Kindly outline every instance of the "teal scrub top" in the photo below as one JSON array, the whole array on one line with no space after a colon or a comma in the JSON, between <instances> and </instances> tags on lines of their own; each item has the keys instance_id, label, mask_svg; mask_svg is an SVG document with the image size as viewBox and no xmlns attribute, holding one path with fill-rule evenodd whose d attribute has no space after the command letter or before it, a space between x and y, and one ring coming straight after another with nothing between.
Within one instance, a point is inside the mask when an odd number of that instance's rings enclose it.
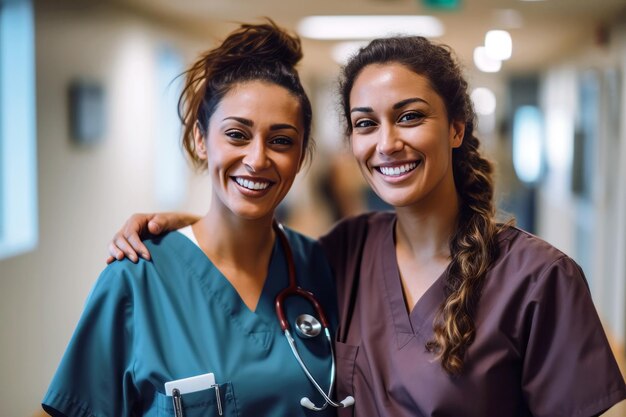
<instances>
[{"instance_id":1,"label":"teal scrub top","mask_svg":"<svg viewBox=\"0 0 626 417\"><path fill-rule=\"evenodd\" d=\"M224 416L335 416L332 407L321 413L308 410L300 406L300 399L307 395L317 406L323 403L322 398L305 376L293 355L279 325L275 310L275 296L289 284L285 254L278 238L274 246L267 277L256 311L250 311L229 282L196 245L178 231L147 242L153 261L140 260L136 265L126 260L109 265L100 276L90 294L77 327L42 404L44 410L54 416L95 416L99 417L146 416L175 416L171 397L165 395L164 382L213 372L218 385ZM331 322L333 335L337 316L334 284L327 261L317 243L288 229L287 234L293 252L298 285L316 295ZM323 335L305 341L294 335L293 322L302 312L316 315L309 303L297 296L286 300L286 311L299 351L311 372L324 389L328 389L331 365L329 347ZM182 395L184 417L218 416L216 392L210 389Z\"/></svg>"}]
</instances>

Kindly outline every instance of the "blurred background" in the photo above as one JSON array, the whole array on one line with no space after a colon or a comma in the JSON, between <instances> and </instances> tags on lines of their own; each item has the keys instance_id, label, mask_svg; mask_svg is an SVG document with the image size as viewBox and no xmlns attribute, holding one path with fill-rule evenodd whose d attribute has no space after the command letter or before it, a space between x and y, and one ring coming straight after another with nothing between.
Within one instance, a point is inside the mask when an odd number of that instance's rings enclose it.
<instances>
[{"instance_id":1,"label":"blurred background","mask_svg":"<svg viewBox=\"0 0 626 417\"><path fill-rule=\"evenodd\" d=\"M452 47L463 64L479 118L479 132L485 152L497 163L497 198L503 220L515 216L519 225L549 241L583 266L599 313L619 359L623 362L626 337L626 11L625 0L288 0L0 0L0 376L0 415L10 417L40 416L39 403L67 344L90 288L105 265L107 242L132 212L175 210L204 214L209 204L208 180L192 172L180 152L176 102L180 84L175 77L202 51L215 45L239 22L258 22L263 15L302 35L305 56L299 68L314 105L314 136L318 144L314 162L302 173L279 211L285 222L311 236L323 234L339 217L384 207L366 188L348 152L337 112L336 77L341 64L354 49L373 36L406 32L423 34ZM329 21L304 18L330 16L386 16L381 21ZM607 415L626 416L623 403Z\"/></svg>"}]
</instances>

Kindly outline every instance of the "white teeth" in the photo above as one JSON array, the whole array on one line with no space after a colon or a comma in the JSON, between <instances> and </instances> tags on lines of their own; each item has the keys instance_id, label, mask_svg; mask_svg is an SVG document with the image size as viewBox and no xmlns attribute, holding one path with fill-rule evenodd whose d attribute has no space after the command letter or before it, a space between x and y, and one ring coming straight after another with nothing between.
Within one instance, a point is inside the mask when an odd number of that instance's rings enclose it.
<instances>
[{"instance_id":1,"label":"white teeth","mask_svg":"<svg viewBox=\"0 0 626 417\"><path fill-rule=\"evenodd\" d=\"M410 171L416 168L417 164L416 162L411 162L398 167L380 167L379 169L381 173L387 176L398 176Z\"/></svg>"},{"instance_id":2,"label":"white teeth","mask_svg":"<svg viewBox=\"0 0 626 417\"><path fill-rule=\"evenodd\" d=\"M235 180L239 185L245 188L253 190L263 190L269 187L270 183L268 182L255 182L253 181L240 178L236 177Z\"/></svg>"}]
</instances>

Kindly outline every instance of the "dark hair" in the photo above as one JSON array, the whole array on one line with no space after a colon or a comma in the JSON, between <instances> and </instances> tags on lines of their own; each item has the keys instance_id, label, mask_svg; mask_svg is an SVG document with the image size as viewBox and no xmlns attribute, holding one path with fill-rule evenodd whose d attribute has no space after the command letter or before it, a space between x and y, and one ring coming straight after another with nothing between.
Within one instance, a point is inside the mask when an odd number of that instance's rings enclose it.
<instances>
[{"instance_id":1,"label":"dark hair","mask_svg":"<svg viewBox=\"0 0 626 417\"><path fill-rule=\"evenodd\" d=\"M303 149L310 158L310 136L312 117L312 111L310 101L301 83L295 65L302 59L302 53L300 39L277 26L272 20L268 19L266 24L243 24L229 35L219 46L204 53L198 59L185 73L185 83L179 101L179 116L184 126L182 143L185 150L196 168L203 168L203 162L196 157L193 130L196 123L204 136L207 132L209 120L221 100L235 85L251 81L263 81L283 87L295 96L300 103L304 127L304 138Z\"/></svg>"},{"instance_id":2,"label":"dark hair","mask_svg":"<svg viewBox=\"0 0 626 417\"><path fill-rule=\"evenodd\" d=\"M356 78L365 67L372 64L398 63L428 79L432 88L439 94L445 104L449 121L464 122L465 130L461 146L452 150L453 172L455 184L460 200L460 210L454 235L450 237L449 245L452 259L446 274L446 299L442 304L434 324L434 339L427 343L427 348L436 353L446 371L454 375L462 371L465 352L475 337L474 313L486 272L497 254L495 239L498 229L495 219L494 192L491 163L480 155L479 140L474 136L475 114L467 91L468 85L449 47L436 44L423 37L394 37L374 40L351 58L343 70L340 82L340 91L344 115L347 123L347 133L352 134L349 97Z\"/></svg>"}]
</instances>

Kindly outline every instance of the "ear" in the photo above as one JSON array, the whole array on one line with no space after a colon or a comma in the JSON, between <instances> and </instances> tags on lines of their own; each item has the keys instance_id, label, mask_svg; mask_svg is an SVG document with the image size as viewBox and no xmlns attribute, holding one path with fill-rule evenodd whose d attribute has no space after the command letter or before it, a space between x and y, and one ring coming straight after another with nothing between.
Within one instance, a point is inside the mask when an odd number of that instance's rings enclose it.
<instances>
[{"instance_id":1,"label":"ear","mask_svg":"<svg viewBox=\"0 0 626 417\"><path fill-rule=\"evenodd\" d=\"M195 147L195 151L197 156L200 160L207 160L207 154L205 137L203 136L201 131L197 123L195 123L193 130Z\"/></svg>"},{"instance_id":2,"label":"ear","mask_svg":"<svg viewBox=\"0 0 626 417\"><path fill-rule=\"evenodd\" d=\"M450 125L450 144L452 148L456 148L460 147L463 141L465 130L465 123L462 121L452 121Z\"/></svg>"}]
</instances>

